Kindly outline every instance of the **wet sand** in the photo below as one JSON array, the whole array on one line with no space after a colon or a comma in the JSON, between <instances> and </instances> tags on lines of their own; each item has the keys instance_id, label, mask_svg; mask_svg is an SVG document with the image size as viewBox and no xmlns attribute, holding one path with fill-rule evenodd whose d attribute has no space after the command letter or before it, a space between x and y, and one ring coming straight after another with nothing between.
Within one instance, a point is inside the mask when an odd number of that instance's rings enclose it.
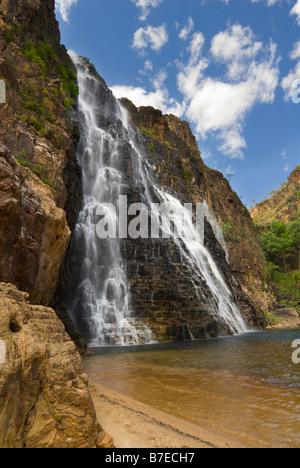
<instances>
[{"instance_id":1,"label":"wet sand","mask_svg":"<svg viewBox=\"0 0 300 468\"><path fill-rule=\"evenodd\" d=\"M113 437L116 448L204 448L238 448L242 446L235 440L226 439L220 434L216 434L203 429L197 426L129 398L113 390L104 387L94 381L90 381L90 390L96 410L98 419L105 431Z\"/></svg>"}]
</instances>

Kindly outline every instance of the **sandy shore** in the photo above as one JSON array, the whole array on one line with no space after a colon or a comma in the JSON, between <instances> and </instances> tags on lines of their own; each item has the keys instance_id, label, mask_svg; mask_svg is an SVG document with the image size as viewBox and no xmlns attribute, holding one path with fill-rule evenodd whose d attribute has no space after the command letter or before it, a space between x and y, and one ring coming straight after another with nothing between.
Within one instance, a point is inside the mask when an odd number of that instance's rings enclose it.
<instances>
[{"instance_id":1,"label":"sandy shore","mask_svg":"<svg viewBox=\"0 0 300 468\"><path fill-rule=\"evenodd\" d=\"M90 390L96 410L98 419L104 430L114 438L116 448L233 448L238 447L236 441L231 441L223 439L222 435L217 435L209 432L189 423L131 399L115 391L105 388L90 380Z\"/></svg>"}]
</instances>

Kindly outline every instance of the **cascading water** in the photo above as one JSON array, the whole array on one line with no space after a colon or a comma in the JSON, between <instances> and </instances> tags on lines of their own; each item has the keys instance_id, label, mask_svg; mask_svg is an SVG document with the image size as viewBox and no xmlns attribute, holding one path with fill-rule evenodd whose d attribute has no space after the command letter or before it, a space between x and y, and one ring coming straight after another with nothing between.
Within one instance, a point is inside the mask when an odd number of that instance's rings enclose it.
<instances>
[{"instance_id":1,"label":"cascading water","mask_svg":"<svg viewBox=\"0 0 300 468\"><path fill-rule=\"evenodd\" d=\"M143 151L142 133L131 125L127 114L110 92L108 100L103 100L103 84L91 72L87 62L73 53L69 53L77 68L80 92L79 97L79 105L81 116L81 138L78 151L78 159L82 168L83 178L83 205L73 238L73 250L77 255L68 301L69 314L90 346L148 343L152 340L151 332L142 321L134 318L130 306L130 293L126 276L126 266L122 260L120 239L99 239L95 228L99 205L104 209L106 217L118 228L119 222L116 210L110 210L112 205L117 207L120 195L126 192L123 166L124 140L130 149L134 178L143 189L143 202L149 207L154 203L170 203L174 208L175 216L178 220L189 219L186 209L174 195L167 192L156 181L151 167ZM201 277L205 280L212 296L208 306L223 322L232 333L245 332L248 328L222 275L191 220L185 224L183 234L174 239L183 261L188 265L194 278L199 302L203 301L203 295L197 279ZM203 203L203 214L209 222L221 244L226 248L221 229L205 203ZM161 212L153 210L152 215L160 222Z\"/></svg>"},{"instance_id":2,"label":"cascading water","mask_svg":"<svg viewBox=\"0 0 300 468\"><path fill-rule=\"evenodd\" d=\"M76 279L77 285L75 294L69 298L69 313L75 324L82 332L89 346L110 345L125 345L151 342L152 337L149 329L132 318L129 303L129 294L125 269L121 256L119 239L99 239L95 229L95 219L99 206L106 207L106 215L112 218L111 221L117 223L115 212L109 210L109 204L116 205L122 189L123 177L120 166L120 155L119 144L117 136L101 129L97 121L97 112L99 85L98 81L89 73L87 67L81 59L71 52L70 54L78 70L79 96L79 108L81 115L81 138L78 151L78 159L82 169L83 179L83 206L76 226L73 243L73 250L80 253L81 263Z\"/></svg>"},{"instance_id":3,"label":"cascading water","mask_svg":"<svg viewBox=\"0 0 300 468\"><path fill-rule=\"evenodd\" d=\"M159 186L151 175L151 168L147 161L143 157L143 152L139 149L143 146L140 140L140 134L131 126L126 109L122 108L123 124L127 129L131 146L133 147L137 156L137 176L140 177L145 188L146 203L150 206L153 202L150 192L149 187L151 187L161 204L166 203L172 206L174 215L173 218L174 225L182 226L182 220L185 219L184 228L180 236L175 236L174 240L180 250L183 261L191 266L195 280L195 288L200 290L198 292L199 301L203 300L201 290L201 288L196 286L197 281L197 277L203 277L205 280L212 294L212 300L210 305L213 310L217 310L218 315L227 325L232 333L242 333L248 331L249 327L243 318L234 300L233 296L208 249L204 245L204 240L196 229L195 225L186 208L177 198L163 190L162 186ZM206 201L202 205L203 215L210 223L217 239L225 250L228 258L228 253L222 231L214 216L210 211ZM157 217L157 225L159 222L159 217L163 215L160 210L155 211L151 214ZM167 219L164 225L166 226L170 225ZM174 231L170 230L169 234L171 237Z\"/></svg>"}]
</instances>

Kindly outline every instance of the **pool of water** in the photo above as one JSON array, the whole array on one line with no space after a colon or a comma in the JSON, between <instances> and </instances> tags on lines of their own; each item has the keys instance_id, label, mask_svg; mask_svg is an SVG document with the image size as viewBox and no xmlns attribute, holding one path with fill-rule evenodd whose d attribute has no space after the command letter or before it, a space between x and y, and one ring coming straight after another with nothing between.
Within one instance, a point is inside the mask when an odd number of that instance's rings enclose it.
<instances>
[{"instance_id":1,"label":"pool of water","mask_svg":"<svg viewBox=\"0 0 300 468\"><path fill-rule=\"evenodd\" d=\"M134 399L202 427L228 436L228 440L234 440L242 446L257 447L300 447L300 364L294 364L292 360L292 342L300 337L300 331L271 330L260 332L252 332L237 336L212 340L121 348L97 348L95 354L84 358L84 367L89 377L102 385L113 389Z\"/></svg>"}]
</instances>

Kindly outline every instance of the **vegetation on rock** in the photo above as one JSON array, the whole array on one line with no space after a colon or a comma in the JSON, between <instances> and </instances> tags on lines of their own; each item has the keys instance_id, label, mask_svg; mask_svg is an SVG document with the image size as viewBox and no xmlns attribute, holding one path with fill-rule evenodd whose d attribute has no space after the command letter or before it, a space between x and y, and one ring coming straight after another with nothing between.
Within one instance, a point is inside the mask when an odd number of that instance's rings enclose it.
<instances>
[{"instance_id":1,"label":"vegetation on rock","mask_svg":"<svg viewBox=\"0 0 300 468\"><path fill-rule=\"evenodd\" d=\"M280 305L285 307L290 306L300 311L300 216L299 212L300 204L300 168L298 165L291 175L287 183L283 184L278 191L273 191L272 197L264 202L259 204L252 210L252 214L261 245L265 254L266 260L266 267L261 278L265 287L270 283Z\"/></svg>"}]
</instances>

